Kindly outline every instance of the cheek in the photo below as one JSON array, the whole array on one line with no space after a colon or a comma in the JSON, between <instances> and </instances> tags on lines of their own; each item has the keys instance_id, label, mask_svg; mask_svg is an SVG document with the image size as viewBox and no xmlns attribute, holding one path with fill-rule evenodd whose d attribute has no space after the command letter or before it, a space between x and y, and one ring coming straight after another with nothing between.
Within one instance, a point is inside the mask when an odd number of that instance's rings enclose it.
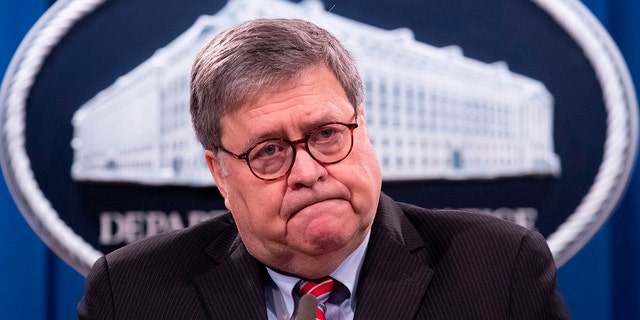
<instances>
[{"instance_id":1,"label":"cheek","mask_svg":"<svg viewBox=\"0 0 640 320\"><path fill-rule=\"evenodd\" d=\"M363 179L372 184L371 187L380 186L381 184L381 175L380 166L374 149L368 140L360 139L353 143L358 143L358 148L355 147L352 153L348 159L351 158L350 164L355 167L354 175L358 176L358 179Z\"/></svg>"},{"instance_id":2,"label":"cheek","mask_svg":"<svg viewBox=\"0 0 640 320\"><path fill-rule=\"evenodd\" d=\"M354 157L353 168L348 173L350 188L356 197L354 199L354 205L358 211L373 212L376 210L381 189L381 171L374 151L371 146L370 148L364 148Z\"/></svg>"},{"instance_id":3,"label":"cheek","mask_svg":"<svg viewBox=\"0 0 640 320\"><path fill-rule=\"evenodd\" d=\"M277 229L280 220L279 216L280 208L282 204L282 195L279 189L275 191L274 185L265 185L254 182L252 183L244 182L239 185L231 186L229 195L227 201L227 207L232 213L239 227L246 229L250 229L258 232L262 229Z\"/></svg>"}]
</instances>

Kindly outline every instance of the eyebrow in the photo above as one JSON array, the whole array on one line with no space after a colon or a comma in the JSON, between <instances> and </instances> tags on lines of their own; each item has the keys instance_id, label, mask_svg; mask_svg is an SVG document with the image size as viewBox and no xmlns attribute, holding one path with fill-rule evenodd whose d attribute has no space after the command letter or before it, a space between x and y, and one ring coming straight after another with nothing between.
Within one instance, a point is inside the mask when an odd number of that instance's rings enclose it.
<instances>
[{"instance_id":1,"label":"eyebrow","mask_svg":"<svg viewBox=\"0 0 640 320\"><path fill-rule=\"evenodd\" d=\"M302 135L299 137L291 138L286 136L284 128L269 130L258 135L250 138L244 150L245 151L259 143L266 140L271 139L285 139L291 141L303 138L308 132L324 124L334 122L342 122L330 116L326 118L321 119L307 123L302 126Z\"/></svg>"},{"instance_id":2,"label":"eyebrow","mask_svg":"<svg viewBox=\"0 0 640 320\"><path fill-rule=\"evenodd\" d=\"M262 133L256 136L252 136L249 140L247 146L246 144L245 150L246 150L265 140L272 139L278 139L284 137L284 130L280 129L276 129L278 130L270 130Z\"/></svg>"}]
</instances>

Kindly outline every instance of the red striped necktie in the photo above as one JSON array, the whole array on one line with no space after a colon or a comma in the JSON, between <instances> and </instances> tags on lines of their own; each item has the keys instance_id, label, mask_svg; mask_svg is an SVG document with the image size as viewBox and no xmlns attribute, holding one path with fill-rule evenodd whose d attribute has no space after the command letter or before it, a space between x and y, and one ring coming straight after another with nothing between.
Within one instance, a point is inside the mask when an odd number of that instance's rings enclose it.
<instances>
[{"instance_id":1,"label":"red striped necktie","mask_svg":"<svg viewBox=\"0 0 640 320\"><path fill-rule=\"evenodd\" d=\"M301 295L310 294L316 297L318 302L318 306L316 312L316 320L326 320L325 315L326 307L326 303L334 286L334 282L332 278L328 277L314 280L301 280Z\"/></svg>"}]
</instances>

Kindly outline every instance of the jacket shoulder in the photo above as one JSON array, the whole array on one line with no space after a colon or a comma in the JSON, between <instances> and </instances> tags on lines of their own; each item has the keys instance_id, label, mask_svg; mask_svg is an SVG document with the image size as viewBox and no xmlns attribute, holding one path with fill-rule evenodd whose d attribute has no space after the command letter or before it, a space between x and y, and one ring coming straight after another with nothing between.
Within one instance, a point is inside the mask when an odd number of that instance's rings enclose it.
<instances>
[{"instance_id":1,"label":"jacket shoulder","mask_svg":"<svg viewBox=\"0 0 640 320\"><path fill-rule=\"evenodd\" d=\"M106 255L105 258L111 271L115 271L121 267L143 270L148 267L153 268L154 272L164 269L172 270L193 267L189 265L200 262L198 256L206 257L204 253L213 243L217 246L227 244L227 248L234 242L238 235L235 223L230 213L226 212L208 220L184 229L166 232L158 235L143 239L120 248Z\"/></svg>"},{"instance_id":2,"label":"jacket shoulder","mask_svg":"<svg viewBox=\"0 0 640 320\"><path fill-rule=\"evenodd\" d=\"M504 237L516 239L520 239L532 231L515 223L501 218L496 217L481 211L454 209L428 209L405 203L398 203L403 212L421 234L430 235L434 237L443 237L448 238L453 237L462 233L483 233L481 238L494 237Z\"/></svg>"},{"instance_id":3,"label":"jacket shoulder","mask_svg":"<svg viewBox=\"0 0 640 320\"><path fill-rule=\"evenodd\" d=\"M517 224L479 211L448 209L426 209L411 205L399 203L400 208L420 235L427 247L433 267L447 261L465 261L465 263L471 263L478 267L484 264L488 268L505 268L501 271L507 272L515 260L524 253L527 256L538 256L543 259L553 261L544 237L536 231L528 229ZM528 249L522 252L522 248L537 248L536 253Z\"/></svg>"}]
</instances>

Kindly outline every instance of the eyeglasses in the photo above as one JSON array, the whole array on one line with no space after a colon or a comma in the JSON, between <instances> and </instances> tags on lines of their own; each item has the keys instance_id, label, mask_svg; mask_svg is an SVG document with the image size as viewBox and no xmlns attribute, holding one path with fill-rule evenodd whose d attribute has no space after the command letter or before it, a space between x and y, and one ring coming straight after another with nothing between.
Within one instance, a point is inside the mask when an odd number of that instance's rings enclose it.
<instances>
[{"instance_id":1,"label":"eyeglasses","mask_svg":"<svg viewBox=\"0 0 640 320\"><path fill-rule=\"evenodd\" d=\"M223 151L240 159L245 160L250 170L257 178L267 181L277 180L290 172L296 157L296 145L304 143L305 149L314 160L322 164L334 164L343 160L350 154L353 146L353 130L358 127L357 123L330 122L319 126L305 134L304 138L292 141L282 138L273 138L262 141L252 146L245 152L239 155L229 151L223 147L218 147Z\"/></svg>"}]
</instances>

